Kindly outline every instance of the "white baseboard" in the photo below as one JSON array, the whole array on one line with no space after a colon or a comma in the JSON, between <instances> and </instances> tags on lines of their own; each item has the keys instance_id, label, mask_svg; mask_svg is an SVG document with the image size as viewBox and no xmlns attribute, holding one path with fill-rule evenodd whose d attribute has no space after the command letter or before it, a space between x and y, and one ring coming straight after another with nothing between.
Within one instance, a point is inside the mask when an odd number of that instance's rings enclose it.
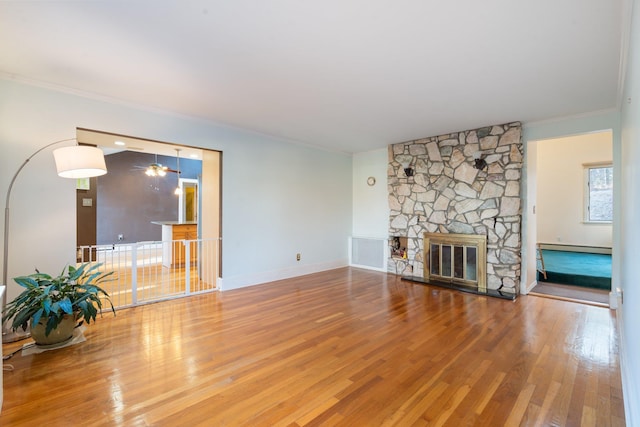
<instances>
[{"instance_id":1,"label":"white baseboard","mask_svg":"<svg viewBox=\"0 0 640 427\"><path fill-rule=\"evenodd\" d=\"M265 272L254 273L250 274L224 278L219 281L220 285L220 290L223 291L242 288L290 278L348 266L348 259L341 259L323 263L303 266Z\"/></svg>"},{"instance_id":2,"label":"white baseboard","mask_svg":"<svg viewBox=\"0 0 640 427\"><path fill-rule=\"evenodd\" d=\"M600 254L605 254L612 255L612 247L603 247L589 246L575 245L556 243L540 243L540 248L542 249L563 251L574 252L591 253Z\"/></svg>"},{"instance_id":3,"label":"white baseboard","mask_svg":"<svg viewBox=\"0 0 640 427\"><path fill-rule=\"evenodd\" d=\"M349 265L352 267L365 269L382 272L387 272L387 269L385 268L378 268L365 265L362 265L354 264L353 263Z\"/></svg>"}]
</instances>

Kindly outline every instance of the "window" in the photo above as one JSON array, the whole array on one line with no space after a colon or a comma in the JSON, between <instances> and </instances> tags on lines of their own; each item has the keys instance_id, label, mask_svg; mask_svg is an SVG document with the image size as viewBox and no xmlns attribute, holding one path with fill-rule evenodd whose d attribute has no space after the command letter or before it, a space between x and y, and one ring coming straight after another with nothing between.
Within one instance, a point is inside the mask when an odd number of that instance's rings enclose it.
<instances>
[{"instance_id":1,"label":"window","mask_svg":"<svg viewBox=\"0 0 640 427\"><path fill-rule=\"evenodd\" d=\"M597 165L584 165L585 169L585 222L611 222L613 217L613 169L611 164L599 164Z\"/></svg>"}]
</instances>

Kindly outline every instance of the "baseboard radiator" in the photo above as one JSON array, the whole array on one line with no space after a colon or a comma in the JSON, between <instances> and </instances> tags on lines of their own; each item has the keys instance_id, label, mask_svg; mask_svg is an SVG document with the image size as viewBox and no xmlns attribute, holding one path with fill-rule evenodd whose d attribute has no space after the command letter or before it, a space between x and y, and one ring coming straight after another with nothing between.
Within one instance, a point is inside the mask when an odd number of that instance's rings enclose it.
<instances>
[{"instance_id":1,"label":"baseboard radiator","mask_svg":"<svg viewBox=\"0 0 640 427\"><path fill-rule=\"evenodd\" d=\"M349 253L350 257L349 261L351 266L364 268L381 271L387 271L386 264L388 256L388 246L386 238L377 238L351 237L349 241L350 243Z\"/></svg>"}]
</instances>

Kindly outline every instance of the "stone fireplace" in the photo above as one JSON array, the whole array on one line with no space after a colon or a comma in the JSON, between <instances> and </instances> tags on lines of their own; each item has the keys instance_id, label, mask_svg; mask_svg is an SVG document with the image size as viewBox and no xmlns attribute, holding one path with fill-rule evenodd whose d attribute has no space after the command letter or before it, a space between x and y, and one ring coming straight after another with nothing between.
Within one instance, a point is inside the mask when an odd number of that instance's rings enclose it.
<instances>
[{"instance_id":1,"label":"stone fireplace","mask_svg":"<svg viewBox=\"0 0 640 427\"><path fill-rule=\"evenodd\" d=\"M389 145L388 183L390 214L389 234L391 245L387 268L389 272L431 281L448 280L484 290L517 294L517 285L520 281L521 233L521 204L520 193L522 160L521 125L517 122L491 126ZM451 238L484 239L486 243L486 254L483 259L466 244L435 243L441 234L449 234ZM471 280L472 274L465 263L475 255L477 264L476 279ZM439 252L436 272L434 253L435 247ZM404 173L407 166L413 169L413 175ZM484 160L485 165L479 169L474 166L483 164L478 159ZM428 244L425 233L429 235Z\"/></svg>"}]
</instances>

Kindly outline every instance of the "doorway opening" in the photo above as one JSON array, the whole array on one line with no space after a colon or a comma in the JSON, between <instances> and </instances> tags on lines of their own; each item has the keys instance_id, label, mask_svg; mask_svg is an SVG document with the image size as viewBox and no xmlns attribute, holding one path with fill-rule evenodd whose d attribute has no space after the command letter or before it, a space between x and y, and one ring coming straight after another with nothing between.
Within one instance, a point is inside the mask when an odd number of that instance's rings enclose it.
<instances>
[{"instance_id":1,"label":"doorway opening","mask_svg":"<svg viewBox=\"0 0 640 427\"><path fill-rule=\"evenodd\" d=\"M179 195L178 222L197 222L199 217L199 212L200 208L199 201L199 179L179 178Z\"/></svg>"},{"instance_id":2,"label":"doorway opening","mask_svg":"<svg viewBox=\"0 0 640 427\"><path fill-rule=\"evenodd\" d=\"M530 279L527 285L527 293L537 293L571 299L601 303L608 302L608 294L611 289L611 255L613 244L613 135L611 130L528 142L527 175L527 275ZM603 273L601 264L596 268L587 268L586 263L608 256L603 265L608 265ZM544 272L540 267L540 258L544 260ZM589 271L598 271L597 277Z\"/></svg>"},{"instance_id":3,"label":"doorway opening","mask_svg":"<svg viewBox=\"0 0 640 427\"><path fill-rule=\"evenodd\" d=\"M116 271L113 289L108 290L115 304L122 306L216 290L221 276L221 152L93 130L78 128L76 137L80 143L98 146L105 152L108 174L77 188L77 232L78 262L100 262L104 264L102 268Z\"/></svg>"}]
</instances>

